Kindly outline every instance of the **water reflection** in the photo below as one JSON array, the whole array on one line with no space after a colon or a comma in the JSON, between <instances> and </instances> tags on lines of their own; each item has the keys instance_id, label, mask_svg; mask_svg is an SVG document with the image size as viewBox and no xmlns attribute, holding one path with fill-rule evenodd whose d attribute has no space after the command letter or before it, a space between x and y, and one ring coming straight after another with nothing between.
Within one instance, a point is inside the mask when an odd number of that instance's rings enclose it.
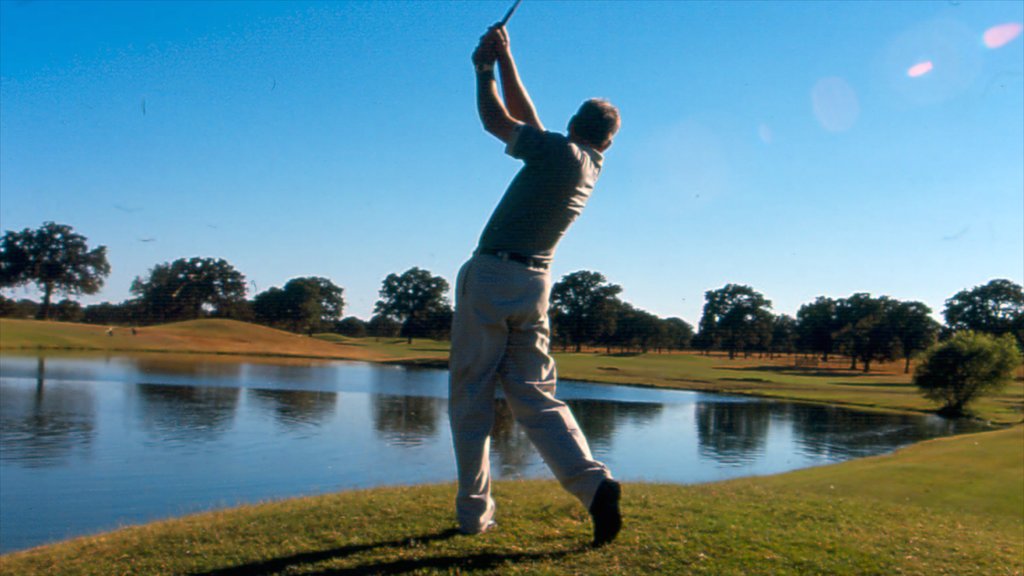
<instances>
[{"instance_id":1,"label":"water reflection","mask_svg":"<svg viewBox=\"0 0 1024 576\"><path fill-rule=\"evenodd\" d=\"M726 466L741 466L755 461L764 454L768 432L772 418L772 413L778 411L779 406L771 402L742 403L734 402L699 402L695 409L698 446L701 455Z\"/></svg>"},{"instance_id":2,"label":"water reflection","mask_svg":"<svg viewBox=\"0 0 1024 576\"><path fill-rule=\"evenodd\" d=\"M287 429L295 430L312 426L317 427L331 419L335 413L336 406L338 401L338 394L334 392L290 390L254 389L248 391L247 399L251 400L256 407L273 415L276 422Z\"/></svg>"},{"instance_id":3,"label":"water reflection","mask_svg":"<svg viewBox=\"0 0 1024 576\"><path fill-rule=\"evenodd\" d=\"M371 398L374 428L389 445L411 447L420 446L437 435L439 421L444 408L445 401L435 398L415 396L403 396L387 394L376 394Z\"/></svg>"},{"instance_id":4,"label":"water reflection","mask_svg":"<svg viewBox=\"0 0 1024 576\"><path fill-rule=\"evenodd\" d=\"M60 465L75 454L89 451L96 434L96 401L91 386L59 381L47 381L45 359L39 358L34 386L16 386L0 379L0 460L17 462L28 467L44 467Z\"/></svg>"},{"instance_id":5,"label":"water reflection","mask_svg":"<svg viewBox=\"0 0 1024 576\"><path fill-rule=\"evenodd\" d=\"M618 427L627 424L639 427L645 427L657 419L662 413L663 405L643 402L630 402L626 403L609 401L577 400L566 401L572 411L592 448L597 452L610 446Z\"/></svg>"},{"instance_id":6,"label":"water reflection","mask_svg":"<svg viewBox=\"0 0 1024 576\"><path fill-rule=\"evenodd\" d=\"M495 420L492 430L491 444L492 454L492 465L499 476L514 478L522 477L537 458L537 453L527 436L525 430L515 424L514 418L507 402L503 399L495 400Z\"/></svg>"},{"instance_id":7,"label":"water reflection","mask_svg":"<svg viewBox=\"0 0 1024 576\"><path fill-rule=\"evenodd\" d=\"M164 441L171 445L202 443L218 439L229 429L239 405L240 388L187 386L141 383L135 386L137 404L139 409L138 416L140 427L153 435L155 440Z\"/></svg>"},{"instance_id":8,"label":"water reflection","mask_svg":"<svg viewBox=\"0 0 1024 576\"><path fill-rule=\"evenodd\" d=\"M241 373L242 365L236 362L230 362L202 359L192 362L182 362L180 358L170 355L155 355L153 356L142 356L135 358L133 364L136 371L143 374L153 374L183 376L211 381L235 378Z\"/></svg>"}]
</instances>

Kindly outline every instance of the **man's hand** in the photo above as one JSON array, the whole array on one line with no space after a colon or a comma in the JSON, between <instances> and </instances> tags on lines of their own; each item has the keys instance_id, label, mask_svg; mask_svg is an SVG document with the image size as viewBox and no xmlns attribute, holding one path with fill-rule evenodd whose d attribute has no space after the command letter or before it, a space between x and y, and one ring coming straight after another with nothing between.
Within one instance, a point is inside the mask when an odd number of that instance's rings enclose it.
<instances>
[{"instance_id":1,"label":"man's hand","mask_svg":"<svg viewBox=\"0 0 1024 576\"><path fill-rule=\"evenodd\" d=\"M494 25L488 31L487 36L491 38L496 55L496 57L500 59L509 57L511 54L510 43L507 28L502 25Z\"/></svg>"},{"instance_id":2,"label":"man's hand","mask_svg":"<svg viewBox=\"0 0 1024 576\"><path fill-rule=\"evenodd\" d=\"M496 39L495 28L492 27L481 37L478 45L474 51L472 57L472 61L476 67L493 65L498 56L496 48Z\"/></svg>"}]
</instances>

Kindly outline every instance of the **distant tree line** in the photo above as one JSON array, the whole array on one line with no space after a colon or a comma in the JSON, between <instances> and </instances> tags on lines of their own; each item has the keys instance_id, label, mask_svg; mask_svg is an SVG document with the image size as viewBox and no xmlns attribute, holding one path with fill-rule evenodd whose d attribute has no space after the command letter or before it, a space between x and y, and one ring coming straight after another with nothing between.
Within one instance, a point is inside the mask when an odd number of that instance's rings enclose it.
<instances>
[{"instance_id":1,"label":"distant tree line","mask_svg":"<svg viewBox=\"0 0 1024 576\"><path fill-rule=\"evenodd\" d=\"M726 352L730 357L803 353L825 361L836 354L849 358L850 368L868 371L873 363L902 359L908 372L911 358L942 338L965 331L1012 336L1024 348L1024 293L1021 286L1004 278L958 292L946 301L944 327L932 318L932 310L923 303L861 293L838 299L822 296L800 307L795 317L773 313L771 301L749 286L733 284L707 291L698 329L680 318L661 318L620 299L622 289L594 270L568 273L552 286L550 305L553 344L567 350L599 349L609 352L643 352L693 349ZM143 325L203 318L229 318L258 323L299 333L334 332L353 337L449 338L453 314L448 281L416 266L400 274L389 274L382 282L373 316L367 321L344 315L344 289L323 277L298 277L247 298L247 279L226 260L206 257L184 258L157 265L131 283L131 298L119 304L105 303L82 306L71 297L98 292L110 270L104 245L90 250L86 239L68 226L47 222L38 230L8 231L0 242L0 289L35 284L43 295L42 303L0 297L0 316L36 318L109 325Z\"/></svg>"}]
</instances>

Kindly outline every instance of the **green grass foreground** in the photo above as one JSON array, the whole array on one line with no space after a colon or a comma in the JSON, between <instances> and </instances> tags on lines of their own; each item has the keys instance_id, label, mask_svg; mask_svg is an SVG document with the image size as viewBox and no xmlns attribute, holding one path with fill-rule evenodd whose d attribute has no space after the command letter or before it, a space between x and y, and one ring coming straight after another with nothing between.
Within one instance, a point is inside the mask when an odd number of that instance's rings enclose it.
<instances>
[{"instance_id":1,"label":"green grass foreground","mask_svg":"<svg viewBox=\"0 0 1024 576\"><path fill-rule=\"evenodd\" d=\"M453 485L384 488L288 500L195 515L66 542L0 557L0 575L199 575L218 576L260 574L317 575L374 574L778 574L893 574L1008 575L1024 573L1024 428L1019 426L1004 430L932 440L890 454L774 476L690 486L625 484L623 502L626 526L616 543L599 550L589 549L590 525L585 510L553 481L497 482L498 530L479 537L453 535Z\"/></svg>"}]
</instances>

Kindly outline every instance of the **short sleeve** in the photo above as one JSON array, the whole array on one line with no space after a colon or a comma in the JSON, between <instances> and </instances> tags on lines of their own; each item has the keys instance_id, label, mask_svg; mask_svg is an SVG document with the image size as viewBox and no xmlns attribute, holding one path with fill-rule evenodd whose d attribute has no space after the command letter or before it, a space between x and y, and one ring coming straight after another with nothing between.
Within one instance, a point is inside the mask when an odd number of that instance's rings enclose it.
<instances>
[{"instance_id":1,"label":"short sleeve","mask_svg":"<svg viewBox=\"0 0 1024 576\"><path fill-rule=\"evenodd\" d=\"M506 146L506 153L515 158L529 162L544 156L548 138L550 134L527 124L520 123L516 127L511 137Z\"/></svg>"}]
</instances>

